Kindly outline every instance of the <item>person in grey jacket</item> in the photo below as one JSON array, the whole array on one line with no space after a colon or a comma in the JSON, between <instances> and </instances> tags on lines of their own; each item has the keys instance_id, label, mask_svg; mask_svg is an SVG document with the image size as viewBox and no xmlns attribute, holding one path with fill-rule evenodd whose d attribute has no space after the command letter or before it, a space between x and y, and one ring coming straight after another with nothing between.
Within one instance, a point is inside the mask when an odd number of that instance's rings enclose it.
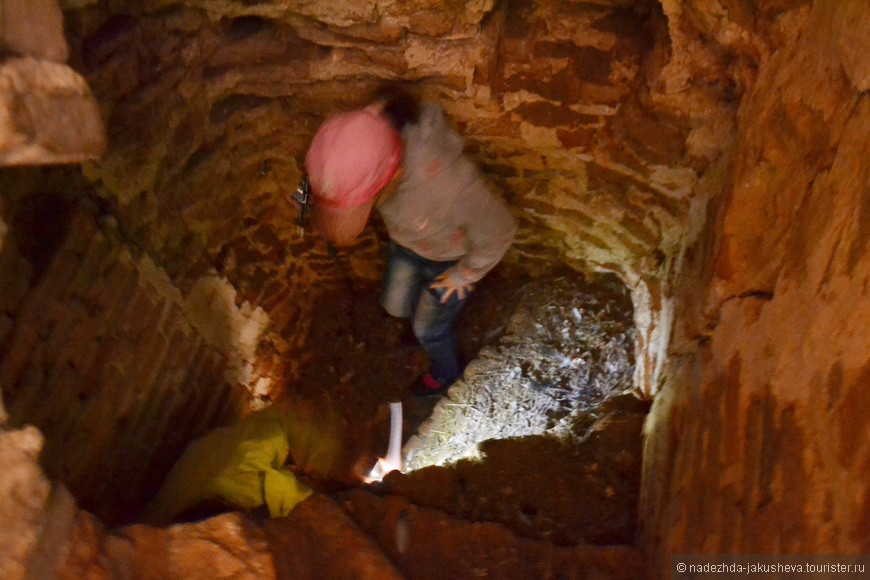
<instances>
[{"instance_id":1,"label":"person in grey jacket","mask_svg":"<svg viewBox=\"0 0 870 580\"><path fill-rule=\"evenodd\" d=\"M450 127L440 108L432 103L421 104L402 88L391 86L381 90L373 106L328 120L317 133L305 161L314 198L313 217L318 230L336 245L347 245L362 231L372 206L377 207L389 234L388 255L380 301L388 314L412 320L413 332L430 357L430 369L412 388L416 396L440 395L464 372L454 323L473 288L502 258L514 239L515 223L507 207L492 191L474 163L463 152L463 139ZM370 183L362 193L354 185L362 182Z\"/></svg>"}]
</instances>

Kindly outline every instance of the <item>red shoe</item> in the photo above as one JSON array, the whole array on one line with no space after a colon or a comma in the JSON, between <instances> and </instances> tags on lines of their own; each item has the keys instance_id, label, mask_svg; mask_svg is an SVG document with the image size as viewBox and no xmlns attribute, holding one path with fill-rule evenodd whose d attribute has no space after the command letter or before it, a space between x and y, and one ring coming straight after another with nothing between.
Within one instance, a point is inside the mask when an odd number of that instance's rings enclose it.
<instances>
[{"instance_id":1,"label":"red shoe","mask_svg":"<svg viewBox=\"0 0 870 580\"><path fill-rule=\"evenodd\" d=\"M443 384L435 379L431 374L427 372L415 382L411 389L412 394L419 397L439 396L446 392L450 385L448 384Z\"/></svg>"}]
</instances>

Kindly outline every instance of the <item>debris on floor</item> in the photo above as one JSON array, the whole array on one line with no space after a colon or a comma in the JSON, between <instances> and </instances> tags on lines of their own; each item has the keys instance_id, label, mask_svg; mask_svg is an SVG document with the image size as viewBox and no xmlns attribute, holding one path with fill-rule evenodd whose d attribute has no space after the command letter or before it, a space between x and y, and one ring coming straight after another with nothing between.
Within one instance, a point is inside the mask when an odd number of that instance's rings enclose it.
<instances>
[{"instance_id":1,"label":"debris on floor","mask_svg":"<svg viewBox=\"0 0 870 580\"><path fill-rule=\"evenodd\" d=\"M588 427L598 419L597 407L609 397L630 391L632 387L634 332L628 296L618 292L591 292L564 276L530 283L522 290L518 307L509 322L506 333L496 345L484 347L467 369L463 379L456 383L434 409L431 417L405 447L405 471L432 465L445 465L466 457L476 457L480 443L488 440L547 434L577 442L586 436Z\"/></svg>"},{"instance_id":2,"label":"debris on floor","mask_svg":"<svg viewBox=\"0 0 870 580\"><path fill-rule=\"evenodd\" d=\"M630 393L634 334L630 299L621 285L604 279L591 284L575 273L528 279L509 273L488 275L460 324L464 350L472 361L464 376L440 401L423 403L407 394L407 386L426 365L425 353L400 344L401 324L380 315L374 286L362 289L371 300L354 296L354 307L345 309L336 295L310 330L319 350L307 352L298 387L274 405L299 417L291 425L302 426L325 414L342 447L340 454L322 437L302 437L289 437L293 472L314 491L285 517L269 518L256 511L216 514L207 510L188 522L157 528L141 524L112 531L83 516L71 530L74 537L59 566L61 578L87 577L286 578L644 578L643 555L633 547L641 463L641 429L649 404ZM396 436L397 401L402 401L405 434L404 459L412 469L387 473L382 481L364 486L351 472L357 467L369 469ZM329 469L317 465L317 458L329 458Z\"/></svg>"},{"instance_id":3,"label":"debris on floor","mask_svg":"<svg viewBox=\"0 0 870 580\"><path fill-rule=\"evenodd\" d=\"M567 546L581 544L629 544L633 540L641 462L641 428L649 404L632 395L634 332L631 298L623 285L609 276L591 282L576 272L565 270L532 279L502 268L491 273L480 285L458 324L464 351L471 361L464 375L440 401L419 401L407 394L407 387L426 366L425 354L400 343L402 324L381 314L373 285L369 301L357 296L351 309L342 309L336 298L311 330L321 350L310 354L311 368L296 395L327 393L333 406L344 411L350 463L355 452L366 473L385 452L390 436L390 402L402 400L405 413L404 475L394 472L371 488L377 495L399 495L418 505L432 507L459 518L500 523L522 536ZM369 346L359 347L347 341L367 333ZM340 381L341 374L352 374L352 381ZM330 490L314 481L314 490Z\"/></svg>"}]
</instances>

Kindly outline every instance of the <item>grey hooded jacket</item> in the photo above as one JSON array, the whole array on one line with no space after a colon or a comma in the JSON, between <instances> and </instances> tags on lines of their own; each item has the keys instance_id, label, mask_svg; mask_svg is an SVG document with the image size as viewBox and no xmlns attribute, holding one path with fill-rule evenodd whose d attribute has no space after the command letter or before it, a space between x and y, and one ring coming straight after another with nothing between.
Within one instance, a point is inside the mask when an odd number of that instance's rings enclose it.
<instances>
[{"instance_id":1,"label":"grey hooded jacket","mask_svg":"<svg viewBox=\"0 0 870 580\"><path fill-rule=\"evenodd\" d=\"M426 103L422 108L419 123L405 127L402 133L404 146L403 173L395 193L378 206L378 210L393 241L425 258L436 261L458 260L457 264L447 271L453 282L468 284L478 281L501 260L513 241L515 223L504 202L492 192L474 163L463 155L463 140L447 123L442 112L436 105Z\"/></svg>"}]
</instances>

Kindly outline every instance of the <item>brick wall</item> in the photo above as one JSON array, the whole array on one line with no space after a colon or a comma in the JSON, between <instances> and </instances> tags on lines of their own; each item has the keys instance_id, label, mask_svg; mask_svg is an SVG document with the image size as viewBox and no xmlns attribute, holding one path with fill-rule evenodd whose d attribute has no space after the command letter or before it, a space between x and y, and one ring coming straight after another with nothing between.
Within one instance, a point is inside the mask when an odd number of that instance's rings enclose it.
<instances>
[{"instance_id":1,"label":"brick wall","mask_svg":"<svg viewBox=\"0 0 870 580\"><path fill-rule=\"evenodd\" d=\"M295 237L296 207L286 198L299 178L306 149L319 123L338 111L366 104L380 81L401 78L441 105L466 140L468 152L501 190L519 225L516 240L506 259L536 272L560 262L585 270L617 272L635 294L636 324L639 328L637 385L649 395L655 390L670 328L669 280L679 253L697 229L705 200L694 194L694 184L726 139L733 110L720 96L721 87L707 79L664 94L663 67L668 53L667 22L655 4L537 2L526 0L508 3L460 3L450 8L385 3L377 23L336 24L336 14L361 18L356 2L315 3L269 16L241 2L209 3L207 13L189 5L174 13L70 14L71 59L86 77L106 115L109 142L106 157L84 169L97 194L113 205L114 214L179 285L189 284L214 267L246 300L263 308L272 318L276 349L285 353L305 331L311 302L298 289L341 285L321 241ZM354 248L353 273L374 279L371 228L363 243Z\"/></svg>"},{"instance_id":2,"label":"brick wall","mask_svg":"<svg viewBox=\"0 0 870 580\"><path fill-rule=\"evenodd\" d=\"M818 2L778 15L776 22L760 20L744 39L766 27L769 54L760 59L756 82L743 97L738 114L738 139L724 187L711 206L703 239L689 251L683 274L665 384L655 401L647 425L642 510L644 537L661 578L666 576L668 554L692 553L743 553L852 554L870 551L870 443L868 373L870 358L868 283L870 272L868 241L870 173L870 101L866 91L870 44L849 32L855 23L870 19L867 5Z\"/></svg>"},{"instance_id":3,"label":"brick wall","mask_svg":"<svg viewBox=\"0 0 870 580\"><path fill-rule=\"evenodd\" d=\"M153 492L189 440L239 414L245 389L226 380L227 357L194 329L166 278L162 284L154 284L154 268L134 249L126 245L110 224L101 224L78 203L67 204L55 196L28 196L12 219L0 254L0 279L5 290L0 297L3 315L0 327L0 389L12 426L34 424L44 433L47 442L41 459L49 476L63 480L84 507L110 523L133 519L144 498ZM33 222L54 227L54 237L44 232L31 247Z\"/></svg>"}]
</instances>

